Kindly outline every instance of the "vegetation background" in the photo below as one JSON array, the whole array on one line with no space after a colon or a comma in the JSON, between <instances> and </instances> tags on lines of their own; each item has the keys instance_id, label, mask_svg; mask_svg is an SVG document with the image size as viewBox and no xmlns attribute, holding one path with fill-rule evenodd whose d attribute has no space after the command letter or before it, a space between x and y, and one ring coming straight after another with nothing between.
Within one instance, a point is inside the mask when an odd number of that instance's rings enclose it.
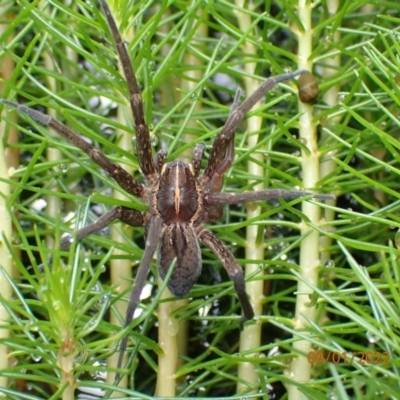
<instances>
[{"instance_id":1,"label":"vegetation background","mask_svg":"<svg viewBox=\"0 0 400 400\"><path fill-rule=\"evenodd\" d=\"M265 104L251 112L236 134L236 160L225 180L225 192L270 188L310 188L337 195L337 202L282 201L226 207L223 219L210 227L229 247L246 270L250 295L258 316L240 333L238 325L240 310L232 285L214 255L204 249L203 274L190 293L190 301L177 302L165 291L157 289L155 261L130 344L130 357L117 391L115 384L115 356L128 296L144 246L144 231L117 225L74 245L68 254L57 252L60 236L92 221L112 206L130 204L141 211L146 207L133 197L126 198L114 182L78 150L47 129L3 107L1 124L0 199L1 206L0 281L1 298L0 393L8 399L141 398L169 397L295 399L397 399L400 388L399 206L400 6L397 1L366 2L357 0L287 1L127 1L109 2L129 49L140 84L155 151L167 146L170 159L191 157L191 151L197 142L205 141L208 149L227 117L237 86L248 95L268 76L304 67L313 72L319 82L319 94L314 104L299 103L295 81L283 83L266 95ZM66 123L139 178L137 158L131 153L135 138L124 79L118 69L114 45L97 1L0 1L0 97L30 105Z\"/></svg>"}]
</instances>

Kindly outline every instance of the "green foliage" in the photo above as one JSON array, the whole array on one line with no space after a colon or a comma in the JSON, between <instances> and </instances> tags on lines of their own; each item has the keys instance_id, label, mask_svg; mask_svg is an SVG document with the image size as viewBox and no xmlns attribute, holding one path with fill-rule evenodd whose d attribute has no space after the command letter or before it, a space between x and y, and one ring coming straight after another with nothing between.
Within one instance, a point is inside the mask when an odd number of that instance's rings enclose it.
<instances>
[{"instance_id":1,"label":"green foliage","mask_svg":"<svg viewBox=\"0 0 400 400\"><path fill-rule=\"evenodd\" d=\"M330 0L315 3L312 13L314 70L321 92L314 106L313 118L318 127L321 165L318 191L336 194L338 203L323 205L323 224L312 226L329 240L322 241L318 286L309 284L310 307L316 306L317 316L306 333L297 330L294 318L296 280L307 282L298 263L300 236L299 225L304 216L298 200L261 204L261 215L248 220L246 206L226 207L223 219L210 227L230 248L242 266L248 262L260 264L260 272L248 279L265 281L264 311L255 321L263 324L262 345L247 352L239 352L238 303L231 284L214 255L204 249L204 275L190 293L191 301L174 312L178 319L189 321L189 350L177 372L177 397L221 398L236 393L238 363L253 362L259 379L251 389L267 400L269 387L277 398L289 398L284 388L296 379L286 371L294 356L292 344L301 337L311 341L314 353L308 355L314 379L296 384L299 391L311 399L396 399L400 390L399 271L400 223L399 169L400 153L399 131L400 85L398 2L374 4L356 0L342 2L337 13L329 12ZM21 141L8 147L20 150L19 168L0 180L10 183L13 191L7 202L16 232L8 245L17 273L13 276L2 274L13 289L13 300L1 299L9 314L9 338L3 340L10 350L10 367L0 373L9 379L9 386L0 389L9 399L72 399L84 387L102 389L108 397L114 388L100 379L112 370L103 363L114 352L123 332L108 320L110 308L122 320L115 303L130 293L119 293L108 272L110 260L129 259L136 268L144 249L144 229L134 229L132 235L118 227L126 242L117 242L108 234L93 235L64 254L57 250L60 236L90 222L112 206L129 204L139 210L147 209L137 198L117 199L111 191L122 192L116 183L79 151L42 126L3 109L7 129L2 133L5 144L12 126L18 126ZM197 142L206 141L208 151L214 137L227 117L236 84L242 85L244 75L262 81L266 76L297 68L296 32L303 29L295 1L257 1L251 6L218 1L116 1L116 13L139 79L155 151L167 145L170 159L188 157ZM0 60L9 57L15 64L1 96L46 111L89 139L114 161L122 161L139 178L137 156L116 143L122 131L135 141L133 123L125 101L129 94L119 69L108 27L95 1L70 3L22 0L15 4L3 4L13 18L2 17ZM297 137L299 115L294 81L285 83L267 94L265 105L250 114L264 119L257 145L248 149L245 124L236 136L236 159L225 180L225 191L251 191L257 181L272 189L302 187L301 154L308 146ZM135 357L130 373L130 389L120 389L121 398L151 398L157 377L156 309L160 294L153 288L152 295L143 301L144 312L137 320L142 329L131 333ZM258 241L265 244L264 259L247 261L243 248L247 245L245 228L253 223L259 227ZM250 175L246 163L255 160L254 154L264 154L264 176ZM41 201L50 197L58 199L63 206L50 215L40 208ZM250 15L252 23L245 32L238 28L237 10ZM216 72L231 77L226 85L214 79ZM56 160L48 158L47 148L56 148L60 153ZM254 75L244 71L245 63L256 62ZM246 53L245 43L257 46L256 54ZM213 307L208 316L200 316L198 311ZM125 115L124 121L115 113L117 105ZM206 28L205 34L196 34L200 25Z\"/></svg>"}]
</instances>

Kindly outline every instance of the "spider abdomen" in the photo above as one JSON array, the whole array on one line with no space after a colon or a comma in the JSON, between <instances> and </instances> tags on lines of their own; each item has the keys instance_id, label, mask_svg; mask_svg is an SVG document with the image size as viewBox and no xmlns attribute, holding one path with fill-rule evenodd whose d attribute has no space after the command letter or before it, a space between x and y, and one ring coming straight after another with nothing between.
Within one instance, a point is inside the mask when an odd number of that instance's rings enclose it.
<instances>
[{"instance_id":1,"label":"spider abdomen","mask_svg":"<svg viewBox=\"0 0 400 400\"><path fill-rule=\"evenodd\" d=\"M164 165L155 191L155 210L162 218L166 224L173 223L189 223L198 210L199 206L199 194L196 179L190 165L181 161L175 161Z\"/></svg>"},{"instance_id":2,"label":"spider abdomen","mask_svg":"<svg viewBox=\"0 0 400 400\"><path fill-rule=\"evenodd\" d=\"M160 240L158 255L158 262L159 274L163 280L168 273L168 270L176 257L176 263L173 271L168 283L168 287L172 294L177 297L181 297L187 294L197 280L201 272L202 264L201 252L195 231L192 224L180 223L171 223L164 226Z\"/></svg>"}]
</instances>

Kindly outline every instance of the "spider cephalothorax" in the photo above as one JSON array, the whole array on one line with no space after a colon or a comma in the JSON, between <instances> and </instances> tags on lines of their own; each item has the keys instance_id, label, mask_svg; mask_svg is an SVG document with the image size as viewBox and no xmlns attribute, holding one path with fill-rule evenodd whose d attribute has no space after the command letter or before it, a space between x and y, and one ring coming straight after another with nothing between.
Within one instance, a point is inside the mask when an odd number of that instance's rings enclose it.
<instances>
[{"instance_id":1,"label":"spider cephalothorax","mask_svg":"<svg viewBox=\"0 0 400 400\"><path fill-rule=\"evenodd\" d=\"M239 104L239 94L235 98L230 116L213 143L205 170L202 174L200 168L205 148L205 143L196 144L191 164L179 160L166 163L167 152L161 150L154 159L151 145L149 131L144 118L142 99L128 53L106 2L101 0L102 7L112 34L124 72L130 95L130 103L135 122L139 166L144 176L145 184L139 182L121 167L62 123L34 109L2 99L2 103L15 108L39 122L53 129L84 152L96 163L109 173L126 192L139 198L148 205L149 210L144 212L124 207L115 207L93 223L79 230L75 236L77 241L99 231L116 219L135 227L145 226L147 234L144 254L140 263L131 295L125 321L126 328L131 322L155 252L158 247L158 267L161 277L165 278L171 265L175 264L168 286L172 293L179 297L186 295L193 285L201 272L202 261L199 243L209 248L218 258L232 279L242 307L243 315L241 322L253 318L254 312L246 294L245 283L242 269L226 245L203 225L221 218L223 204L235 204L248 201L262 201L279 198L295 198L313 194L306 191L293 191L276 189L238 193L222 193L223 175L231 167L234 157L234 133L246 113L277 83L296 77L305 71L284 74L269 78L252 94L243 102ZM61 240L61 250L67 250L71 244L71 236L66 236ZM127 336L121 342L119 362L118 367L122 362L122 356L127 346ZM314 194L316 198L331 198L334 196Z\"/></svg>"}]
</instances>

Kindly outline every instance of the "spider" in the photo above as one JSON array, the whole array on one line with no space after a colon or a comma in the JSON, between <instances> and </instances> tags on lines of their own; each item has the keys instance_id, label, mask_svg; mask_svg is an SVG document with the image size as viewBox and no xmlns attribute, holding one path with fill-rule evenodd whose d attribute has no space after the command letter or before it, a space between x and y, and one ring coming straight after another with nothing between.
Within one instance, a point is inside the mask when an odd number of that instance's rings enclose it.
<instances>
[{"instance_id":1,"label":"spider","mask_svg":"<svg viewBox=\"0 0 400 400\"><path fill-rule=\"evenodd\" d=\"M332 199L332 195L314 194L307 191L297 191L274 189L240 193L221 193L224 175L231 166L234 158L234 135L236 129L248 111L277 83L292 79L306 71L302 70L268 78L253 94L240 104L238 90L229 117L213 143L205 170L200 174L201 163L205 150L205 143L195 145L192 163L177 160L166 163L167 151L160 150L154 158L150 139L149 130L144 118L143 104L137 80L126 48L110 10L105 0L101 0L102 9L113 37L130 95L130 103L135 123L138 162L144 178L144 184L140 183L124 169L62 123L32 108L5 100L0 100L5 105L16 108L19 112L52 129L88 155L93 161L101 167L128 193L142 200L150 208L144 212L121 206L113 208L91 224L77 231L75 238L80 241L89 235L100 231L114 221L119 220L134 227L146 227L146 244L130 297L124 327L128 327L132 321L153 257L158 247L157 265L161 278L165 278L171 265L175 265L168 283L169 290L177 297L183 297L189 292L199 276L202 268L202 260L199 242L207 247L216 255L232 280L243 311L240 324L253 318L254 312L247 295L242 267L238 263L226 245L203 224L218 220L222 215L224 205L252 201L262 201L280 198L291 199L309 195L322 199ZM127 335L121 340L118 367L121 366L128 339ZM72 241L71 235L61 239L61 250L68 250Z\"/></svg>"}]
</instances>

